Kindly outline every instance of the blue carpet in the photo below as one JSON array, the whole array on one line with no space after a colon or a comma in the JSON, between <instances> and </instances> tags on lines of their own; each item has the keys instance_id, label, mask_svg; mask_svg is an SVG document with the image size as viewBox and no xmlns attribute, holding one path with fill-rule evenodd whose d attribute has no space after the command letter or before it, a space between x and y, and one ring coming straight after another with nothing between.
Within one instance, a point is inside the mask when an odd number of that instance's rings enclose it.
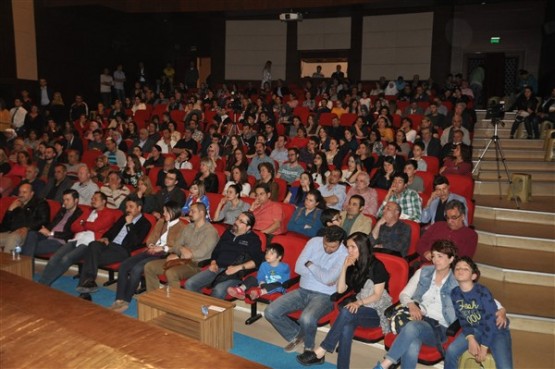
<instances>
[{"instance_id":1,"label":"blue carpet","mask_svg":"<svg viewBox=\"0 0 555 369\"><path fill-rule=\"evenodd\" d=\"M236 332L234 334L234 346L230 353L264 365L274 369L296 369L307 368L296 361L296 357L297 353L284 353L283 348L250 337ZM67 276L63 276L53 283L52 287L66 293L77 297L79 294L75 289L79 280ZM107 288L100 287L97 293L91 294L94 303L106 307L111 306L115 299L115 292ZM137 304L135 299L133 299L128 309L124 314L136 318L137 316ZM317 367L324 369L331 369L337 367L332 364L326 363ZM38 281L39 275L35 274L34 279ZM252 329L256 329L255 325Z\"/></svg>"}]
</instances>

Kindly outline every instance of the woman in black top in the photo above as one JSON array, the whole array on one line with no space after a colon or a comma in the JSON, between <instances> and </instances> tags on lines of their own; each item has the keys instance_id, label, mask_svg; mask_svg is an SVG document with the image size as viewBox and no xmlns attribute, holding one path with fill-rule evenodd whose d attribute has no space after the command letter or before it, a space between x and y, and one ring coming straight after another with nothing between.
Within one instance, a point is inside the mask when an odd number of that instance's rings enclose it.
<instances>
[{"instance_id":1,"label":"woman in black top","mask_svg":"<svg viewBox=\"0 0 555 369\"><path fill-rule=\"evenodd\" d=\"M368 328L381 326L384 333L389 332L389 324L384 315L384 310L393 303L387 291L389 275L383 263L373 256L367 234L360 232L355 232L347 238L346 245L349 254L345 259L337 285L337 292L341 294L352 290L356 296L348 297L343 303L350 301L341 308L337 319L320 346L313 351L306 351L302 354L297 356L297 360L304 365L320 364L325 362L325 352L334 352L338 345L337 369L349 368L352 339L356 328L360 326Z\"/></svg>"},{"instance_id":2,"label":"woman in black top","mask_svg":"<svg viewBox=\"0 0 555 369\"><path fill-rule=\"evenodd\" d=\"M194 181L202 181L204 184L206 192L215 193L219 193L218 189L219 185L219 181L217 175L214 173L215 169L215 162L207 157L203 157L200 162L200 171L196 175Z\"/></svg>"}]
</instances>

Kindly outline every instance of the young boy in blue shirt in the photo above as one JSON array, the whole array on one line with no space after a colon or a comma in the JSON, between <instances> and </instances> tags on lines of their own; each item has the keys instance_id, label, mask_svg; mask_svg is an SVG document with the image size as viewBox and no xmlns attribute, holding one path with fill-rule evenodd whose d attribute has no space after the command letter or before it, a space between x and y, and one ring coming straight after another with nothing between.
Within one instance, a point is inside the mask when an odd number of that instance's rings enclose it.
<instances>
[{"instance_id":1,"label":"young boy in blue shirt","mask_svg":"<svg viewBox=\"0 0 555 369\"><path fill-rule=\"evenodd\" d=\"M229 287L227 293L233 297L242 300L248 295L251 300L255 300L260 296L269 293L276 293L274 292L284 293L285 291L282 287L282 283L290 278L290 269L288 264L281 262L284 254L284 249L281 244L273 243L266 247L265 257L265 261L261 264L256 277L250 276L244 279L240 285Z\"/></svg>"}]
</instances>

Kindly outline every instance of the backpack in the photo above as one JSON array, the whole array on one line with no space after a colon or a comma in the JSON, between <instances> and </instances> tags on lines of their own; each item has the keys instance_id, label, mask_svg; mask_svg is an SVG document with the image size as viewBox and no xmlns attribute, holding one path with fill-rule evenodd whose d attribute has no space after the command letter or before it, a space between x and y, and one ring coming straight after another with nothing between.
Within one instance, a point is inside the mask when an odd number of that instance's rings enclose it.
<instances>
[{"instance_id":1,"label":"backpack","mask_svg":"<svg viewBox=\"0 0 555 369\"><path fill-rule=\"evenodd\" d=\"M458 369L496 369L495 362L491 353L488 353L484 362L478 363L471 354L466 350L461 357L459 363Z\"/></svg>"}]
</instances>

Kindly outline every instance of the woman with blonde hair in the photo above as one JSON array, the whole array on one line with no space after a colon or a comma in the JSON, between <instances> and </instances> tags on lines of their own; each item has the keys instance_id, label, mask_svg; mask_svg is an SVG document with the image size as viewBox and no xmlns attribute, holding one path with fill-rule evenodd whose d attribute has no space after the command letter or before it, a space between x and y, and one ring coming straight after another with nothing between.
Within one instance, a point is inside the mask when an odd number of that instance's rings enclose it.
<instances>
[{"instance_id":1,"label":"woman with blonde hair","mask_svg":"<svg viewBox=\"0 0 555 369\"><path fill-rule=\"evenodd\" d=\"M202 157L200 163L200 169L193 180L198 181L202 181L207 192L214 193L218 193L219 183L218 178L215 173L216 166L214 161L208 157Z\"/></svg>"}]
</instances>

